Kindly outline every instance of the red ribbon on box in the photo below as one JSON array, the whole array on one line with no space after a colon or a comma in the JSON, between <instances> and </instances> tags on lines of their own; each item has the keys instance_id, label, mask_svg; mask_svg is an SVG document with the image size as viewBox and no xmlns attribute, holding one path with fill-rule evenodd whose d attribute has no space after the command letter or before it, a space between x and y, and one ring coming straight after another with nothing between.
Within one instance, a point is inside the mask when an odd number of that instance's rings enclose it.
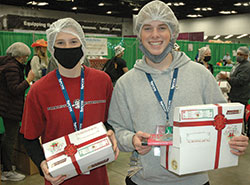
<instances>
[{"instance_id":1,"label":"red ribbon on box","mask_svg":"<svg viewBox=\"0 0 250 185\"><path fill-rule=\"evenodd\" d=\"M217 169L219 164L220 149L221 141L222 130L225 128L226 124L231 124L242 123L243 121L243 119L234 119L230 120L226 119L224 115L222 113L222 106L215 104L218 108L218 114L215 116L213 121L192 122L181 122L183 123L178 122L174 122L173 126L182 127L199 126L209 126L213 125L218 132L217 135L217 144L216 149L215 162L214 169ZM166 162L167 164L167 161Z\"/></svg>"},{"instance_id":2,"label":"red ribbon on box","mask_svg":"<svg viewBox=\"0 0 250 185\"><path fill-rule=\"evenodd\" d=\"M169 145L166 145L166 168L168 171L168 161L169 149Z\"/></svg>"},{"instance_id":3,"label":"red ribbon on box","mask_svg":"<svg viewBox=\"0 0 250 185\"><path fill-rule=\"evenodd\" d=\"M79 165L76 160L75 155L77 153L77 149L87 145L104 138L108 136L105 134L103 135L102 135L87 141L78 145L75 145L71 143L69 138L68 135L64 136L66 142L66 146L65 146L64 150L46 159L48 161L49 161L58 157L62 155L66 155L71 158L73 164L76 170L77 174L82 174L81 170L79 166Z\"/></svg>"}]
</instances>

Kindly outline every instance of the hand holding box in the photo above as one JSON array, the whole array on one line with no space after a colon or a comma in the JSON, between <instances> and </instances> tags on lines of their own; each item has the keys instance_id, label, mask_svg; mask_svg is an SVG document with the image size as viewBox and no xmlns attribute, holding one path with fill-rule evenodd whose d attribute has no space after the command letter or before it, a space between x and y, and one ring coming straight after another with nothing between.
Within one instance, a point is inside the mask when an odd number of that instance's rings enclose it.
<instances>
[{"instance_id":1,"label":"hand holding box","mask_svg":"<svg viewBox=\"0 0 250 185\"><path fill-rule=\"evenodd\" d=\"M107 132L102 122L98 123L65 136L54 140L47 143L43 144L44 151L50 174L54 177L61 175L67 175L66 179L88 172L93 169L111 162L114 160L114 152L112 148L112 144L107 136Z\"/></svg>"}]
</instances>

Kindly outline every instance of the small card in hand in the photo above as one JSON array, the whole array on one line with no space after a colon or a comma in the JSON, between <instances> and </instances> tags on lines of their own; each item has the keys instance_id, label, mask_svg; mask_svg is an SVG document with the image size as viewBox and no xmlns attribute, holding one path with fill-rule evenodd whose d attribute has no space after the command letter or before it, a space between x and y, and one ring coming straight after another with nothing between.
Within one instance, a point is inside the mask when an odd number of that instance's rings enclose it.
<instances>
[{"instance_id":1,"label":"small card in hand","mask_svg":"<svg viewBox=\"0 0 250 185\"><path fill-rule=\"evenodd\" d=\"M150 146L161 146L172 145L172 136L174 135L170 134L151 134L151 137L142 141L142 145L145 146L149 145Z\"/></svg>"}]
</instances>

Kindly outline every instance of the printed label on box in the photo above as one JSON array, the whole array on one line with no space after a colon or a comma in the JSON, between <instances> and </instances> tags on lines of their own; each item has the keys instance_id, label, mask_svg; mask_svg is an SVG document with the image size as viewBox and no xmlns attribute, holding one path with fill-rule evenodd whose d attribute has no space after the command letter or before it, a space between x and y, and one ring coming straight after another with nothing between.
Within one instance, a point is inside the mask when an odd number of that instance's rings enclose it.
<instances>
[{"instance_id":1,"label":"printed label on box","mask_svg":"<svg viewBox=\"0 0 250 185\"><path fill-rule=\"evenodd\" d=\"M103 140L102 140L95 143L86 147L80 148L78 152L80 157L82 157L86 155L101 149L102 148L109 145L109 143L107 139Z\"/></svg>"},{"instance_id":2,"label":"printed label on box","mask_svg":"<svg viewBox=\"0 0 250 185\"><path fill-rule=\"evenodd\" d=\"M214 114L213 109L203 109L199 110L182 110L181 112L181 116L182 120L200 119L210 119L214 117Z\"/></svg>"}]
</instances>

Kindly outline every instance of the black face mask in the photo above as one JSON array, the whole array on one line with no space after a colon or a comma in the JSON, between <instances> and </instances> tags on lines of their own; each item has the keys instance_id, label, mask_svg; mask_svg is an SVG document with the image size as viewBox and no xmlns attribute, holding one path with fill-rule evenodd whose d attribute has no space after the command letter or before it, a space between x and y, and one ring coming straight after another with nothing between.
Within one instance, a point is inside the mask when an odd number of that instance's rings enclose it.
<instances>
[{"instance_id":1,"label":"black face mask","mask_svg":"<svg viewBox=\"0 0 250 185\"><path fill-rule=\"evenodd\" d=\"M74 48L60 48L54 47L55 51L54 52L54 56L60 64L64 67L68 69L71 69L75 67L79 61L83 56L84 54L82 50L82 46Z\"/></svg>"},{"instance_id":2,"label":"black face mask","mask_svg":"<svg viewBox=\"0 0 250 185\"><path fill-rule=\"evenodd\" d=\"M211 56L205 56L204 59L205 62L207 62L211 60Z\"/></svg>"}]
</instances>

